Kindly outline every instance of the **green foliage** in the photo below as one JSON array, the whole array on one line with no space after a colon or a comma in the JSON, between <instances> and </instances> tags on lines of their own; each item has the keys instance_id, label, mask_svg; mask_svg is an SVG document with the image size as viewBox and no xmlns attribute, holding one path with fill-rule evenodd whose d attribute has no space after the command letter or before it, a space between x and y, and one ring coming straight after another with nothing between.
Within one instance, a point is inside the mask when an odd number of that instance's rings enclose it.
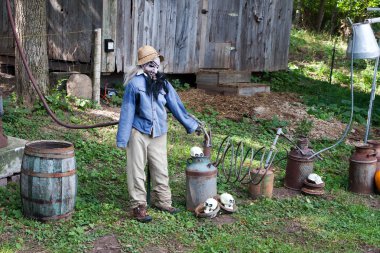
<instances>
[{"instance_id":1,"label":"green foliage","mask_svg":"<svg viewBox=\"0 0 380 253\"><path fill-rule=\"evenodd\" d=\"M314 125L313 121L306 118L305 118L301 120L301 121L295 130L295 135L298 136L303 136L308 137Z\"/></svg>"},{"instance_id":2,"label":"green foliage","mask_svg":"<svg viewBox=\"0 0 380 253\"><path fill-rule=\"evenodd\" d=\"M330 0L322 1L295 0L293 4L293 13L298 13L300 16L299 23L294 25L312 30L317 30L317 24L320 8L323 12L323 17L321 30L329 32L332 30L336 33L339 28L343 30L345 25L341 25L346 21L347 17L351 18L353 22L363 22L367 18L379 16L377 12L367 12L367 7L380 7L380 0L366 0L362 1L352 0ZM321 2L325 5L320 6ZM294 19L293 22L298 21Z\"/></svg>"},{"instance_id":3,"label":"green foliage","mask_svg":"<svg viewBox=\"0 0 380 253\"><path fill-rule=\"evenodd\" d=\"M174 88L178 91L184 91L189 89L190 88L190 84L189 84L185 82L183 82L179 79L173 79L171 80L170 81L170 82Z\"/></svg>"}]
</instances>

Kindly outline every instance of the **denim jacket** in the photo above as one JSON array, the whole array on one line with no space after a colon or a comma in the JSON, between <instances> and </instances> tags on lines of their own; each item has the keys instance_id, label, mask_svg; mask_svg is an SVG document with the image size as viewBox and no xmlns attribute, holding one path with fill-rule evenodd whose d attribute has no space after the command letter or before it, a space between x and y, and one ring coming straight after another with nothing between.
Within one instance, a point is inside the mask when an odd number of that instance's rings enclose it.
<instances>
[{"instance_id":1,"label":"denim jacket","mask_svg":"<svg viewBox=\"0 0 380 253\"><path fill-rule=\"evenodd\" d=\"M188 134L194 132L198 126L198 124L187 112L177 93L169 82L166 82L168 91L167 93L162 89L159 94L157 101L153 96L148 94L146 90L146 81L142 73L132 78L125 88L125 91L121 108L120 117L116 139L117 148L126 148L131 134L132 127L145 134L150 135L154 138L162 135L168 132L167 113L165 107L168 108L173 115L185 128Z\"/></svg>"}]
</instances>

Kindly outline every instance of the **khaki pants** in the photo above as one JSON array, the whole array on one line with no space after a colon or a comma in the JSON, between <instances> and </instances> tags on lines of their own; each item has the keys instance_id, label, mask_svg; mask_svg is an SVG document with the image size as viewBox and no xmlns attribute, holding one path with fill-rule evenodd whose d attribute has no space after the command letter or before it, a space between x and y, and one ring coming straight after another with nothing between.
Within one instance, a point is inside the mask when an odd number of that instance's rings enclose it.
<instances>
[{"instance_id":1,"label":"khaki pants","mask_svg":"<svg viewBox=\"0 0 380 253\"><path fill-rule=\"evenodd\" d=\"M149 164L150 173L152 185L152 204L159 206L171 206L171 193L169 185L167 158L167 136L166 134L156 138L153 138L148 135L140 133L140 132L133 128L127 148L127 179L129 195L130 195L131 208L134 208L141 204L146 205L146 191L145 187L146 177L145 168L147 161Z\"/></svg>"}]
</instances>

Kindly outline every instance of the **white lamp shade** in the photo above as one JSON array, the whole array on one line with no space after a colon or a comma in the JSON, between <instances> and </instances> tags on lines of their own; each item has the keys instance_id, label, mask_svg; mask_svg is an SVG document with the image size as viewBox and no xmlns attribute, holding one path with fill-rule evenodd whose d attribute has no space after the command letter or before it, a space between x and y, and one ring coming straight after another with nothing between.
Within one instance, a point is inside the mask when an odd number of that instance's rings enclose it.
<instances>
[{"instance_id":1,"label":"white lamp shade","mask_svg":"<svg viewBox=\"0 0 380 253\"><path fill-rule=\"evenodd\" d=\"M369 23L357 23L352 25L353 33L348 43L347 53L347 57L351 58L352 51L353 53L353 59L369 59L376 58L380 56L380 49L375 38L374 33ZM353 41L354 39L354 48L352 48Z\"/></svg>"}]
</instances>

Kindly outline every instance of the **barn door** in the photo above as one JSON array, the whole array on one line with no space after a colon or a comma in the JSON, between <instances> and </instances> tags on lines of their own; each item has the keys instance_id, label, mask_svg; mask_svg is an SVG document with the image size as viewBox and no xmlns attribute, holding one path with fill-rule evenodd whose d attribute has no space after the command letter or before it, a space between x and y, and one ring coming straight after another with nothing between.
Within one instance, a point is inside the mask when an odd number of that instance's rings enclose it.
<instances>
[{"instance_id":1,"label":"barn door","mask_svg":"<svg viewBox=\"0 0 380 253\"><path fill-rule=\"evenodd\" d=\"M226 69L230 68L230 64L231 52L234 48L236 41L238 28L239 12L239 7L240 1L222 0L202 0L201 21L200 54L200 68Z\"/></svg>"}]
</instances>

